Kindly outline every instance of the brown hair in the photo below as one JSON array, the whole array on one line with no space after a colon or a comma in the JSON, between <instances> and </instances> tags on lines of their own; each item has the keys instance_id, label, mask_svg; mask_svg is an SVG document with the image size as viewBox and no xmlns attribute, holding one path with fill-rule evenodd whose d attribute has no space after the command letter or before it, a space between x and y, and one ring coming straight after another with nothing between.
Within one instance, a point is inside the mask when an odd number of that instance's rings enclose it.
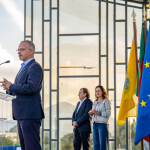
<instances>
[{"instance_id":1,"label":"brown hair","mask_svg":"<svg viewBox=\"0 0 150 150\"><path fill-rule=\"evenodd\" d=\"M86 88L81 88L83 91L83 93L86 93L86 97L89 98L90 98L90 93L88 89Z\"/></svg>"},{"instance_id":2,"label":"brown hair","mask_svg":"<svg viewBox=\"0 0 150 150\"><path fill-rule=\"evenodd\" d=\"M96 88L100 88L102 91L102 95L103 99L108 99L107 91L105 89L102 85L99 85L95 87L95 89L96 91ZM96 93L95 95L96 101L98 98L96 97Z\"/></svg>"}]
</instances>

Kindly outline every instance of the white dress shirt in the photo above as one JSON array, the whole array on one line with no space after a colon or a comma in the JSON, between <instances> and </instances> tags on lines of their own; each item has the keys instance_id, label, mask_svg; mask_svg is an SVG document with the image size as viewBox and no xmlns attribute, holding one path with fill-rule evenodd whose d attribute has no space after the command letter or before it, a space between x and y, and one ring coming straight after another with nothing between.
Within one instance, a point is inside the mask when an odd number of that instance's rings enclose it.
<instances>
[{"instance_id":1,"label":"white dress shirt","mask_svg":"<svg viewBox=\"0 0 150 150\"><path fill-rule=\"evenodd\" d=\"M84 100L80 100L80 103L77 110L76 114L77 114L82 104L86 99L86 97Z\"/></svg>"}]
</instances>

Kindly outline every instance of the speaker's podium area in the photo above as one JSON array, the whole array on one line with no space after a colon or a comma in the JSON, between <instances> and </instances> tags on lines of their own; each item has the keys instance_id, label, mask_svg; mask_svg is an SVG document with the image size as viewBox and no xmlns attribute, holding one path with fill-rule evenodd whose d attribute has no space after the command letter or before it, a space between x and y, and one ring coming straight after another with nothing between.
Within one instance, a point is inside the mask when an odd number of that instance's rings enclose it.
<instances>
[{"instance_id":1,"label":"speaker's podium area","mask_svg":"<svg viewBox=\"0 0 150 150\"><path fill-rule=\"evenodd\" d=\"M16 121L13 121L12 116L12 108L11 101L13 100L14 96L9 95L2 92L0 92L0 150L21 150L19 142L19 139L17 131L17 126Z\"/></svg>"}]
</instances>

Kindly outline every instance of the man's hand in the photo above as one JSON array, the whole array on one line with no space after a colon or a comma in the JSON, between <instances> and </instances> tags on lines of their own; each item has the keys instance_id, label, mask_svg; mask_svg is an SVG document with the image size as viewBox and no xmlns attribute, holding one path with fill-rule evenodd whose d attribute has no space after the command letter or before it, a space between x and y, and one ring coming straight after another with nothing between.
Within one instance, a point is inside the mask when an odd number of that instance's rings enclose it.
<instances>
[{"instance_id":1,"label":"man's hand","mask_svg":"<svg viewBox=\"0 0 150 150\"><path fill-rule=\"evenodd\" d=\"M0 81L1 84L2 82L2 85L1 85L4 89L5 90L9 90L9 88L12 83L7 80L4 78L4 81Z\"/></svg>"},{"instance_id":2,"label":"man's hand","mask_svg":"<svg viewBox=\"0 0 150 150\"><path fill-rule=\"evenodd\" d=\"M75 130L78 125L76 121L74 121L73 123L74 129L75 127Z\"/></svg>"}]
</instances>

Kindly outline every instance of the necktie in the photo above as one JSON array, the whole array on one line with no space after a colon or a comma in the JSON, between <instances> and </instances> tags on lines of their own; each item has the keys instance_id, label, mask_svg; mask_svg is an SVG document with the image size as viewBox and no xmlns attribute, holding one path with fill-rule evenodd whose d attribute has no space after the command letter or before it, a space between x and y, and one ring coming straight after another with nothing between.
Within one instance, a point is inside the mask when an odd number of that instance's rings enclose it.
<instances>
[{"instance_id":1,"label":"necktie","mask_svg":"<svg viewBox=\"0 0 150 150\"><path fill-rule=\"evenodd\" d=\"M25 64L23 63L20 65L22 66L18 74L19 75L21 71L22 71L25 66Z\"/></svg>"}]
</instances>

